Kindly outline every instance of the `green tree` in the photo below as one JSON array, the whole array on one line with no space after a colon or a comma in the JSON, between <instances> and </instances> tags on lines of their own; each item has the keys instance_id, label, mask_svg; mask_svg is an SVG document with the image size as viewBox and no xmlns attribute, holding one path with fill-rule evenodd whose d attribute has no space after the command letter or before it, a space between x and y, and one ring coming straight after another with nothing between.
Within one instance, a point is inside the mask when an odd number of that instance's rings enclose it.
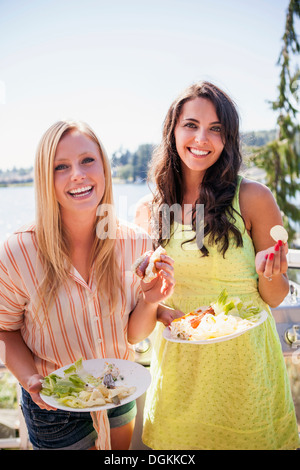
<instances>
[{"instance_id":1,"label":"green tree","mask_svg":"<svg viewBox=\"0 0 300 470\"><path fill-rule=\"evenodd\" d=\"M112 154L111 163L114 175L120 178L125 180L142 181L146 181L149 163L152 155L153 149L153 145L149 144L141 144L138 148L133 154L128 150L120 149Z\"/></svg>"},{"instance_id":2,"label":"green tree","mask_svg":"<svg viewBox=\"0 0 300 470\"><path fill-rule=\"evenodd\" d=\"M259 147L266 145L269 142L275 139L276 137L276 131L274 130L267 130L265 131L253 131L245 133L242 135L242 139L244 146Z\"/></svg>"},{"instance_id":3,"label":"green tree","mask_svg":"<svg viewBox=\"0 0 300 470\"><path fill-rule=\"evenodd\" d=\"M121 148L120 149L113 153L111 160L111 165L113 168L116 167L126 165L131 162L132 156L131 152L129 150L125 150Z\"/></svg>"},{"instance_id":4,"label":"green tree","mask_svg":"<svg viewBox=\"0 0 300 470\"><path fill-rule=\"evenodd\" d=\"M119 167L116 173L116 176L122 180L128 181L128 180L132 179L134 171L133 167L131 163L130 163L123 165L119 166Z\"/></svg>"},{"instance_id":5,"label":"green tree","mask_svg":"<svg viewBox=\"0 0 300 470\"><path fill-rule=\"evenodd\" d=\"M277 100L270 102L273 110L278 113L277 122L277 133L276 138L262 147L254 151L253 158L254 163L266 171L266 183L273 193L283 213L284 223L289 232L291 243L295 233L295 223L300 223L300 208L295 204L295 200L300 190L300 158L299 143L300 127L298 119L299 107L300 72L296 60L300 52L300 46L296 32L296 22L300 17L300 0L290 0L286 13L285 28L282 40L282 47L278 61L280 68L280 76Z\"/></svg>"},{"instance_id":6,"label":"green tree","mask_svg":"<svg viewBox=\"0 0 300 470\"><path fill-rule=\"evenodd\" d=\"M147 177L148 169L153 150L153 145L149 144L143 144L138 147L137 151L133 154L132 161L134 171L133 176L133 181L139 180L146 181Z\"/></svg>"}]
</instances>

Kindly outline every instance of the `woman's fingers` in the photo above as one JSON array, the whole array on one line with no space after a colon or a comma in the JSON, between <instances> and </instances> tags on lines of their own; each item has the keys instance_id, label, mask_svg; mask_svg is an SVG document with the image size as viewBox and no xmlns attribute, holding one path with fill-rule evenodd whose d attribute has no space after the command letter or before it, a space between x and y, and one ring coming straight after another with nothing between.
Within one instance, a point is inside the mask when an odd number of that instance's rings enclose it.
<instances>
[{"instance_id":1,"label":"woman's fingers","mask_svg":"<svg viewBox=\"0 0 300 470\"><path fill-rule=\"evenodd\" d=\"M173 266L164 262L158 262L156 263L156 267L159 271L163 270L163 271L168 273L172 275L173 275L174 271L174 270Z\"/></svg>"},{"instance_id":2,"label":"woman's fingers","mask_svg":"<svg viewBox=\"0 0 300 470\"><path fill-rule=\"evenodd\" d=\"M173 265L174 264L174 260L170 257L168 255L162 254L161 256L161 260L162 260L168 263L169 264Z\"/></svg>"},{"instance_id":3,"label":"woman's fingers","mask_svg":"<svg viewBox=\"0 0 300 470\"><path fill-rule=\"evenodd\" d=\"M274 252L273 269L273 275L277 275L280 274L281 270L281 247L277 244L276 244L274 249L275 253Z\"/></svg>"},{"instance_id":4,"label":"woman's fingers","mask_svg":"<svg viewBox=\"0 0 300 470\"><path fill-rule=\"evenodd\" d=\"M56 408L46 404L42 399L40 396L39 392L41 391L42 387L41 379L42 381L44 377L38 374L35 374L30 378L27 391L30 393L32 399L40 408L50 410L56 410Z\"/></svg>"},{"instance_id":5,"label":"woman's fingers","mask_svg":"<svg viewBox=\"0 0 300 470\"><path fill-rule=\"evenodd\" d=\"M169 296L172 292L174 288L175 284L175 280L172 274L169 273L165 271L161 270L159 276L163 279L162 283L161 292L163 295Z\"/></svg>"},{"instance_id":6,"label":"woman's fingers","mask_svg":"<svg viewBox=\"0 0 300 470\"><path fill-rule=\"evenodd\" d=\"M264 272L263 271L264 277L268 278L271 277L273 271L273 267L274 253L269 253L266 259L266 260Z\"/></svg>"},{"instance_id":7,"label":"woman's fingers","mask_svg":"<svg viewBox=\"0 0 300 470\"><path fill-rule=\"evenodd\" d=\"M45 409L49 411L54 411L58 409L56 408L51 406L45 403L42 399L38 393L31 393L31 397L34 402L42 409Z\"/></svg>"},{"instance_id":8,"label":"woman's fingers","mask_svg":"<svg viewBox=\"0 0 300 470\"><path fill-rule=\"evenodd\" d=\"M166 255L161 255L161 261L156 262L156 267L159 271L159 275L166 281L162 287L162 292L166 295L170 293L174 287L175 283L174 274L174 267L173 269L174 260L168 256Z\"/></svg>"},{"instance_id":9,"label":"woman's fingers","mask_svg":"<svg viewBox=\"0 0 300 470\"><path fill-rule=\"evenodd\" d=\"M274 252L267 253L264 258L265 265L263 268L263 262L260 264L258 272L263 273L264 277L269 278L281 274L285 273L287 271L288 265L286 256L287 248L280 240L274 247Z\"/></svg>"},{"instance_id":10,"label":"woman's fingers","mask_svg":"<svg viewBox=\"0 0 300 470\"><path fill-rule=\"evenodd\" d=\"M157 269L161 269L166 268L167 270L171 270L173 271L174 260L167 255L161 255L160 261L156 261L155 265Z\"/></svg>"},{"instance_id":11,"label":"woman's fingers","mask_svg":"<svg viewBox=\"0 0 300 470\"><path fill-rule=\"evenodd\" d=\"M287 244L283 244L280 249L280 259L281 267L282 271L280 272L286 273L288 269L288 263L287 256L286 256L288 252L288 248Z\"/></svg>"}]
</instances>

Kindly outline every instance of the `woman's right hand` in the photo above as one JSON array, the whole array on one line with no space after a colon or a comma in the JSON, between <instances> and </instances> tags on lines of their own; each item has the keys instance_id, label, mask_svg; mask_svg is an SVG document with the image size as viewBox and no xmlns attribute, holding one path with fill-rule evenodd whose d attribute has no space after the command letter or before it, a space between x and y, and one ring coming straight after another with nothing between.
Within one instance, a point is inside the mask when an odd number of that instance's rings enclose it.
<instances>
[{"instance_id":1,"label":"woman's right hand","mask_svg":"<svg viewBox=\"0 0 300 470\"><path fill-rule=\"evenodd\" d=\"M34 374L29 378L28 383L26 389L31 396L32 400L42 409L51 410L55 410L58 408L55 408L45 403L40 396L40 392L42 388L42 385L41 380L43 380L43 376L38 374Z\"/></svg>"}]
</instances>

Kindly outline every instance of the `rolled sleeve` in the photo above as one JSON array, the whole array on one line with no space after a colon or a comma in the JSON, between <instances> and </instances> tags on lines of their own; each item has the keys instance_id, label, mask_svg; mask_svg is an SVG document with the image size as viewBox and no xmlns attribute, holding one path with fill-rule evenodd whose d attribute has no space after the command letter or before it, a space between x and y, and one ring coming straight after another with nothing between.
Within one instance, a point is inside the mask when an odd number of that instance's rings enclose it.
<instances>
[{"instance_id":1,"label":"rolled sleeve","mask_svg":"<svg viewBox=\"0 0 300 470\"><path fill-rule=\"evenodd\" d=\"M27 297L11 278L8 270L4 263L0 260L0 329L3 330L10 331L20 329L23 323L24 313L28 299Z\"/></svg>"}]
</instances>

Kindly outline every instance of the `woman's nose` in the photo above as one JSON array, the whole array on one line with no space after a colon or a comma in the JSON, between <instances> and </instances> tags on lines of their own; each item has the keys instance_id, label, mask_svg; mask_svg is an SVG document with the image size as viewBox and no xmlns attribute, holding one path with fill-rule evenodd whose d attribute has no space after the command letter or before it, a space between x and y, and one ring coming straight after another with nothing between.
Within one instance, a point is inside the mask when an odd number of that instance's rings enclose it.
<instances>
[{"instance_id":1,"label":"woman's nose","mask_svg":"<svg viewBox=\"0 0 300 470\"><path fill-rule=\"evenodd\" d=\"M71 177L73 181L76 181L84 179L86 175L82 168L81 169L80 165L74 165L72 168L72 170Z\"/></svg>"},{"instance_id":2,"label":"woman's nose","mask_svg":"<svg viewBox=\"0 0 300 470\"><path fill-rule=\"evenodd\" d=\"M195 137L195 141L199 144L200 143L206 143L208 140L208 138L206 130L203 128L199 128L196 133Z\"/></svg>"}]
</instances>

